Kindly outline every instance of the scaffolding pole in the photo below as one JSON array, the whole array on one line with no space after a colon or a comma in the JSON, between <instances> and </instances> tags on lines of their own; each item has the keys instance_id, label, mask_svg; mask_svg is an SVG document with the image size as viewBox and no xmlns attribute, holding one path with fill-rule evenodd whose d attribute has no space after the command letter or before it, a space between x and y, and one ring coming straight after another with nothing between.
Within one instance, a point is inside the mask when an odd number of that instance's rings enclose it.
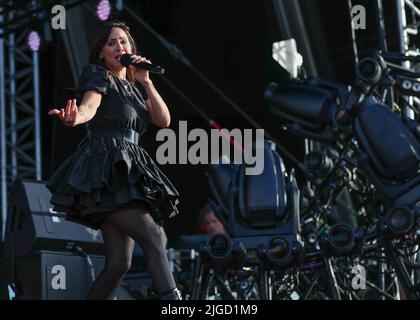
<instances>
[{"instance_id":1,"label":"scaffolding pole","mask_svg":"<svg viewBox=\"0 0 420 320\"><path fill-rule=\"evenodd\" d=\"M41 116L39 70L39 53L31 51L26 42L30 29L26 27L10 29L7 22L14 21L16 16L25 16L22 22L31 22L38 17L26 13L28 9L5 10L0 5L0 67L0 105L1 179L1 237L4 241L4 233L9 205L9 189L16 178L42 180L41 129ZM14 1L9 1L8 5L13 6Z\"/></svg>"}]
</instances>

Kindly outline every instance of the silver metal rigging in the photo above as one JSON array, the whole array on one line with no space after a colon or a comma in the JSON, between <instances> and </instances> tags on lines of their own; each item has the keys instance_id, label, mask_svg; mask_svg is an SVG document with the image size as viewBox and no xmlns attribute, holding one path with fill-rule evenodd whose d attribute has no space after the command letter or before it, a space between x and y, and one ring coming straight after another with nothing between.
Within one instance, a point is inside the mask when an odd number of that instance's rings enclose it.
<instances>
[{"instance_id":1,"label":"silver metal rigging","mask_svg":"<svg viewBox=\"0 0 420 320\"><path fill-rule=\"evenodd\" d=\"M0 7L0 65L3 66L0 71L0 112L1 134L1 196L2 238L4 238L4 228L7 215L9 190L11 183L17 178L42 180L41 166L42 162L41 154L40 92L39 75L39 52L34 52L27 46L27 36L30 29L26 27L8 32L6 21L10 21L26 13L20 9L7 11L7 7ZM7 5L12 6L14 1L9 1ZM33 19L31 14L24 19Z\"/></svg>"}]
</instances>

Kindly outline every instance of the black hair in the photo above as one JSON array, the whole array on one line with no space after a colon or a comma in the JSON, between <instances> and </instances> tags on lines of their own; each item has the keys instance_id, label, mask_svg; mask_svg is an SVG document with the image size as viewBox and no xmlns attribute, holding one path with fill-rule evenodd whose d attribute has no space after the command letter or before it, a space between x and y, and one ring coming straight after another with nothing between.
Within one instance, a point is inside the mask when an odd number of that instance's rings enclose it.
<instances>
[{"instance_id":1,"label":"black hair","mask_svg":"<svg viewBox=\"0 0 420 320\"><path fill-rule=\"evenodd\" d=\"M89 63L98 65L106 68L104 60L99 57L100 52L105 45L108 40L111 33L114 28L119 28L123 30L126 34L132 50L131 54L136 54L137 48L134 40L130 33L129 27L122 21L109 21L104 23L100 29L97 33L96 38L92 45L90 49L89 56ZM134 75L131 71L127 69L127 77L129 81L134 81Z\"/></svg>"}]
</instances>

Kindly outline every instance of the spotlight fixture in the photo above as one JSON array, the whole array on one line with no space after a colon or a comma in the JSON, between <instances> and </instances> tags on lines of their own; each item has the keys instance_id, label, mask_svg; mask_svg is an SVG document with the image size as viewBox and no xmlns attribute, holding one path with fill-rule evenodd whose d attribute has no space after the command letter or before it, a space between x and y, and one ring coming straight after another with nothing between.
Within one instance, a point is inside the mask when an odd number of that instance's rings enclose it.
<instances>
[{"instance_id":1,"label":"spotlight fixture","mask_svg":"<svg viewBox=\"0 0 420 320\"><path fill-rule=\"evenodd\" d=\"M285 265L289 263L292 259L292 250L290 242L285 239L281 237L276 237L271 239L267 246L266 253L269 260L275 265Z\"/></svg>"},{"instance_id":2,"label":"spotlight fixture","mask_svg":"<svg viewBox=\"0 0 420 320\"><path fill-rule=\"evenodd\" d=\"M262 260L265 264L277 267L285 267L294 263L300 259L296 259L303 253L303 247L298 241L292 240L282 236L276 236L269 240L266 246L260 245L258 249L258 255Z\"/></svg>"},{"instance_id":3,"label":"spotlight fixture","mask_svg":"<svg viewBox=\"0 0 420 320\"><path fill-rule=\"evenodd\" d=\"M109 1L107 0L102 0L97 4L96 9L96 13L98 17L101 21L105 21L109 18L111 11L111 6Z\"/></svg>"},{"instance_id":4,"label":"spotlight fixture","mask_svg":"<svg viewBox=\"0 0 420 320\"><path fill-rule=\"evenodd\" d=\"M228 235L221 233L217 233L210 236L210 237L204 246L200 251L200 253L205 261L212 265L217 266L226 266L232 264L241 264L246 257L246 250L242 243L238 241L233 241Z\"/></svg>"},{"instance_id":5,"label":"spotlight fixture","mask_svg":"<svg viewBox=\"0 0 420 320\"><path fill-rule=\"evenodd\" d=\"M321 248L323 252L329 256L347 256L359 253L362 248L365 241L365 234L361 228L353 228L352 226L342 222L340 222L333 225L328 232L328 234L321 236L319 243Z\"/></svg>"},{"instance_id":6,"label":"spotlight fixture","mask_svg":"<svg viewBox=\"0 0 420 320\"><path fill-rule=\"evenodd\" d=\"M329 156L319 151L312 151L306 155L304 159L304 164L307 171L313 174L318 177L324 177L328 175L332 170L334 166L333 161Z\"/></svg>"},{"instance_id":7,"label":"spotlight fixture","mask_svg":"<svg viewBox=\"0 0 420 320\"><path fill-rule=\"evenodd\" d=\"M124 7L124 3L123 0L116 0L115 5L116 10L121 11L122 11Z\"/></svg>"},{"instance_id":8,"label":"spotlight fixture","mask_svg":"<svg viewBox=\"0 0 420 320\"><path fill-rule=\"evenodd\" d=\"M352 227L346 224L339 223L332 226L328 234L328 241L331 248L336 254L345 254L350 252L354 248L355 242L355 236L354 231Z\"/></svg>"},{"instance_id":9,"label":"spotlight fixture","mask_svg":"<svg viewBox=\"0 0 420 320\"><path fill-rule=\"evenodd\" d=\"M37 52L39 49L41 40L39 35L37 31L31 31L28 35L27 40L27 44L31 50L33 52Z\"/></svg>"},{"instance_id":10,"label":"spotlight fixture","mask_svg":"<svg viewBox=\"0 0 420 320\"><path fill-rule=\"evenodd\" d=\"M410 231L414 224L414 212L407 207L394 207L388 211L385 218L388 229L396 235L403 235Z\"/></svg>"}]
</instances>

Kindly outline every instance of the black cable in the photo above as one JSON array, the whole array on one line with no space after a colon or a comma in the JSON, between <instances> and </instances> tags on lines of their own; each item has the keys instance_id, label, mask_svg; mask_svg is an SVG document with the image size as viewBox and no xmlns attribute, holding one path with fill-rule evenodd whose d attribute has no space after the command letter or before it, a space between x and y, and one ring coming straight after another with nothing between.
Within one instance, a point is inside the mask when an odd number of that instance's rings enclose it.
<instances>
[{"instance_id":1,"label":"black cable","mask_svg":"<svg viewBox=\"0 0 420 320\"><path fill-rule=\"evenodd\" d=\"M96 280L95 272L92 260L91 259L90 255L87 254L80 246L76 245L74 245L72 249L72 252L79 255L83 256L85 258L89 268L91 277L92 283Z\"/></svg>"}]
</instances>

